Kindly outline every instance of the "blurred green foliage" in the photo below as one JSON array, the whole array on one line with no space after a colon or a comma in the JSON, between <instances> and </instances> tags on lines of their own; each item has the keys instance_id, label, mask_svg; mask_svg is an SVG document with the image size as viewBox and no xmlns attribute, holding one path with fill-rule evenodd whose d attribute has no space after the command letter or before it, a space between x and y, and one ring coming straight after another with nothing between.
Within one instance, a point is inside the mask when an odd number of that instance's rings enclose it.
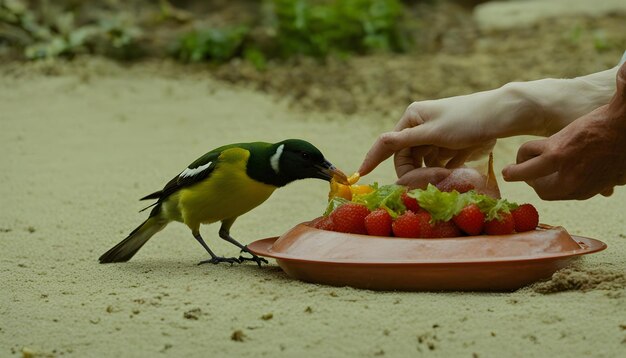
<instances>
[{"instance_id":1,"label":"blurred green foliage","mask_svg":"<svg viewBox=\"0 0 626 358\"><path fill-rule=\"evenodd\" d=\"M595 30L592 35L593 39L594 47L598 52L602 52L610 50L613 47L610 42L607 38L606 33L602 30Z\"/></svg>"},{"instance_id":2,"label":"blurred green foliage","mask_svg":"<svg viewBox=\"0 0 626 358\"><path fill-rule=\"evenodd\" d=\"M88 24L77 24L75 12L65 11L60 7L48 2L42 2L39 12L32 11L24 2L17 0L0 0L0 38L6 39L23 47L25 57L29 59L49 58L63 56L69 57L83 53L98 53L120 58L127 59L138 55L137 44L141 40L142 30L133 24L130 18L119 15L114 15L103 17L96 21Z\"/></svg>"},{"instance_id":3,"label":"blurred green foliage","mask_svg":"<svg viewBox=\"0 0 626 358\"><path fill-rule=\"evenodd\" d=\"M332 53L364 53L377 50L392 51L401 51L406 49L408 41L402 36L399 26L403 8L401 3L396 0L355 0L331 1L322 3L305 0L273 0L272 26L275 32L279 56L284 57L300 54L318 57L322 57Z\"/></svg>"},{"instance_id":4,"label":"blurred green foliage","mask_svg":"<svg viewBox=\"0 0 626 358\"><path fill-rule=\"evenodd\" d=\"M179 40L173 51L176 57L181 60L188 62L197 62L205 60L212 60L218 62L224 62L233 58L241 55L243 42L249 32L248 28L243 26L219 29L213 28L195 30L183 35Z\"/></svg>"},{"instance_id":5,"label":"blurred green foliage","mask_svg":"<svg viewBox=\"0 0 626 358\"><path fill-rule=\"evenodd\" d=\"M592 45L596 52L600 53L615 49L623 48L623 45L622 45L608 37L606 32L602 29L596 29L592 31L585 29L582 25L578 24L574 26L563 36L564 40L572 46L580 47L583 44Z\"/></svg>"},{"instance_id":6,"label":"blurred green foliage","mask_svg":"<svg viewBox=\"0 0 626 358\"><path fill-rule=\"evenodd\" d=\"M194 62L204 60L219 62L227 61L235 57L243 57L254 63L257 67L262 68L268 58L287 58L300 55L322 58L330 54L346 55L352 53L363 54L375 51L405 51L410 45L400 26L403 6L398 0L354 0L332 1L290 0L269 0L264 4L265 12L260 25L220 29L212 28L195 30L182 36L174 51L175 56L181 60ZM268 35L261 39L253 35L258 31Z\"/></svg>"},{"instance_id":7,"label":"blurred green foliage","mask_svg":"<svg viewBox=\"0 0 626 358\"><path fill-rule=\"evenodd\" d=\"M250 17L246 23L235 23L218 27L206 26L201 15L174 8L167 0L151 5L156 16L139 19L124 11L116 11L115 6L124 6L120 2L110 6L70 1L33 0L0 0L0 41L22 49L25 57L31 59L69 57L84 53L98 54L125 59L138 57L144 44L166 46L157 37L164 34L174 34L175 38L168 38L171 55L184 62L197 62L206 61L222 63L238 57L252 62L257 68L263 68L268 59L285 59L300 55L321 58L331 55L365 54L377 51L405 51L410 47L407 34L402 29L404 6L399 0L266 0L250 5L259 9L259 15ZM161 26L164 31L156 31ZM160 54L166 51L153 51Z\"/></svg>"}]
</instances>

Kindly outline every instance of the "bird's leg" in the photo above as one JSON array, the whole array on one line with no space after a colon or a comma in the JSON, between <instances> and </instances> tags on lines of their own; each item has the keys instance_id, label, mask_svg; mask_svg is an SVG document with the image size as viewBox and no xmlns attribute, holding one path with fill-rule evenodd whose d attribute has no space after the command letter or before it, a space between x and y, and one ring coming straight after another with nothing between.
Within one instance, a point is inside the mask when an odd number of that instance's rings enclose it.
<instances>
[{"instance_id":1,"label":"bird's leg","mask_svg":"<svg viewBox=\"0 0 626 358\"><path fill-rule=\"evenodd\" d=\"M249 251L247 247L238 242L230 236L229 231L230 227L234 221L234 220L230 221L223 221L219 233L220 238L233 244L240 248L242 252L248 253L253 256L251 258L245 257L240 255L239 261L252 261L256 262L259 267L261 267L261 263L269 264L267 260L256 255Z\"/></svg>"},{"instance_id":2,"label":"bird's leg","mask_svg":"<svg viewBox=\"0 0 626 358\"><path fill-rule=\"evenodd\" d=\"M212 259L200 261L197 265L208 263L217 264L221 262L227 262L232 264L235 263L241 263L240 259L234 257L228 258L215 255L205 242L198 231L192 233L195 238L205 249L210 255Z\"/></svg>"}]
</instances>

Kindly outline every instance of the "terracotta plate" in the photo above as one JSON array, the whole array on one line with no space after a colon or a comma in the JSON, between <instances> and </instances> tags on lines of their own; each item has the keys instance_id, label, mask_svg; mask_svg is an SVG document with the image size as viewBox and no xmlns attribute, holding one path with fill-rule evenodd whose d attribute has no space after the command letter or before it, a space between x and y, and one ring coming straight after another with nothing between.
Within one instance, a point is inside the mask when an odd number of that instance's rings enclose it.
<instances>
[{"instance_id":1,"label":"terracotta plate","mask_svg":"<svg viewBox=\"0 0 626 358\"><path fill-rule=\"evenodd\" d=\"M303 281L338 286L348 286L376 290L435 291L503 291L514 290L541 279L548 278L557 270L565 267L581 255L597 252L606 249L606 244L598 240L570 235L562 228L542 225L535 231L503 236L480 236L437 239L407 239L348 234L321 230L312 227L307 223L302 223L281 236L254 242L247 247L257 255L274 258L280 266L289 276Z\"/></svg>"}]
</instances>

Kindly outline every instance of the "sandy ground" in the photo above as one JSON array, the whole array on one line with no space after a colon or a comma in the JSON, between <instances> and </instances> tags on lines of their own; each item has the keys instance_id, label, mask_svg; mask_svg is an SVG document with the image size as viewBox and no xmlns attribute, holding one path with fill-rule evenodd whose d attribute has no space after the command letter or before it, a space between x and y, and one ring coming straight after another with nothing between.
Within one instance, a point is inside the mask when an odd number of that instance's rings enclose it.
<instances>
[{"instance_id":1,"label":"sandy ground","mask_svg":"<svg viewBox=\"0 0 626 358\"><path fill-rule=\"evenodd\" d=\"M184 226L174 223L147 244L136 257L127 264L99 265L96 258L145 219L138 198L155 190L202 153L224 143L255 140L274 141L291 137L305 138L316 144L332 162L349 172L355 169L378 132L390 127L397 120L297 112L267 96L215 82L204 73L184 74L149 65L126 69L98 61L80 62L55 71L18 66L0 71L0 198L0 356L143 357L147 356L312 357L360 356L519 357L545 356L614 357L626 354L626 226L624 222L626 188L619 188L611 198L596 198L583 202L541 202L525 184L502 184L503 195L517 202L534 202L544 222L563 225L572 233L601 239L610 245L607 251L587 257L576 267L545 283L510 293L414 293L380 292L306 284L291 280L273 263L260 269L252 265L196 266L206 255ZM302 181L280 190L265 204L237 221L232 234L244 243L281 234L295 224L318 215L324 209L327 186L323 181ZM217 253L237 256L236 248L217 239L217 225L204 228L204 235ZM512 159L519 139L500 142L496 153L499 168ZM368 179L389 182L394 178L390 163L385 163Z\"/></svg>"}]
</instances>

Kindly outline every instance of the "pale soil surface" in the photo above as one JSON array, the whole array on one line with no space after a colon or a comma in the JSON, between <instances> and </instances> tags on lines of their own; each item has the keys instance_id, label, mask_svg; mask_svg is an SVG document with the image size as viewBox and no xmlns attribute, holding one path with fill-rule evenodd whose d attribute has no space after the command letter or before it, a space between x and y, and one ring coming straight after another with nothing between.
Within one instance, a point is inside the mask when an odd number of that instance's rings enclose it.
<instances>
[{"instance_id":1,"label":"pale soil surface","mask_svg":"<svg viewBox=\"0 0 626 358\"><path fill-rule=\"evenodd\" d=\"M501 184L503 195L514 201L535 203L545 223L562 225L574 234L601 239L610 246L606 251L585 258L575 267L558 273L553 280L511 293L418 293L376 292L303 283L291 280L273 263L260 269L253 265L196 266L197 261L208 258L186 227L174 223L149 242L128 264L98 265L97 257L120 240L146 217L137 199L157 189L202 153L224 143L258 140L272 141L299 136L317 145L331 161L348 172L355 170L378 133L391 127L397 119L296 111L274 98L214 81L205 72L184 73L167 66L147 64L124 68L97 60L82 60L70 65L48 66L14 65L0 71L0 198L0 356L144 357L148 356L227 357L293 356L310 357L362 356L513 357L552 356L583 357L615 357L626 354L626 226L624 222L626 187L618 188L611 198L596 198L583 202L543 202L524 184ZM232 234L244 243L280 234L296 224L323 212L328 185L321 181L301 181L278 191L268 202L237 221ZM217 239L217 225L204 227L204 236L215 251L230 257L239 254L235 247ZM522 138L501 141L496 152L498 170L511 161ZM389 183L395 178L389 161L364 180Z\"/></svg>"}]
</instances>

